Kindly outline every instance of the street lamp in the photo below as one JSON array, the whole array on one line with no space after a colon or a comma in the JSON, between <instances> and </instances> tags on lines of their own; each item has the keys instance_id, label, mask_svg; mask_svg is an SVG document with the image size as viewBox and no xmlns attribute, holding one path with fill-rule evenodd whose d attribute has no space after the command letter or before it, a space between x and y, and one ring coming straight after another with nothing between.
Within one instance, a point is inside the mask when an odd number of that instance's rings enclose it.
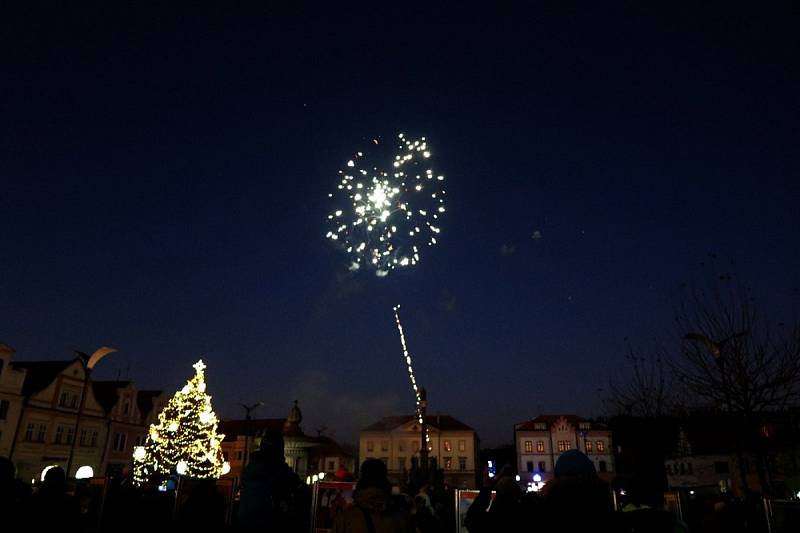
<instances>
[{"instance_id":1,"label":"street lamp","mask_svg":"<svg viewBox=\"0 0 800 533\"><path fill-rule=\"evenodd\" d=\"M75 426L73 437L66 467L66 474L68 477L73 460L76 442L79 437L79 427L85 405L87 389L88 389L90 375L94 367L102 358L111 353L116 352L116 349L104 346L96 350L91 356L85 353L75 350L84 366L84 378L82 390Z\"/></svg>"}]
</instances>

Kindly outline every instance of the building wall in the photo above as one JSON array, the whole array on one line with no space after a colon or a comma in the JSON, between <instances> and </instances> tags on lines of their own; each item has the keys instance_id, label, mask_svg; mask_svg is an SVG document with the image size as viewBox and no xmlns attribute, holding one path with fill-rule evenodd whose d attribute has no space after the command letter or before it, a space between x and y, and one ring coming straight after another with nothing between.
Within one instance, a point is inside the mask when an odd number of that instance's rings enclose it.
<instances>
[{"instance_id":1,"label":"building wall","mask_svg":"<svg viewBox=\"0 0 800 533\"><path fill-rule=\"evenodd\" d=\"M10 368L12 354L8 352L0 352L0 397L0 456L9 457L23 404L21 393L26 371Z\"/></svg>"},{"instance_id":2,"label":"building wall","mask_svg":"<svg viewBox=\"0 0 800 533\"><path fill-rule=\"evenodd\" d=\"M445 481L454 486L462 488L470 488L475 486L477 463L477 437L474 431L446 431L440 432L437 428L429 427L429 459L436 459L439 467L444 469ZM363 461L370 458L377 458L386 462L390 478L399 482L407 470L411 470L412 458L419 458L420 430L413 421L389 431L380 432L370 431L362 431L360 435L359 448L359 460ZM464 458L465 468L461 471L459 458ZM459 449L459 443L463 443L463 451ZM451 445L451 450L447 451L447 443ZM449 469L447 462L450 458Z\"/></svg>"},{"instance_id":3,"label":"building wall","mask_svg":"<svg viewBox=\"0 0 800 533\"><path fill-rule=\"evenodd\" d=\"M120 471L125 467L131 465L133 448L138 445L143 445L147 434L148 427L144 422L137 404L137 390L131 382L126 387L119 389L119 395L118 400L109 414L108 427L104 458L103 473L111 471Z\"/></svg>"},{"instance_id":4,"label":"building wall","mask_svg":"<svg viewBox=\"0 0 800 533\"><path fill-rule=\"evenodd\" d=\"M79 427L75 430L84 376L82 364L76 361L69 366L46 388L30 396L23 408L18 432L16 436L12 460L16 463L19 477L26 480L37 479L45 466L55 464L66 468L71 446L69 435L76 439L72 464L67 476L74 476L79 466L90 465L96 473L100 473L107 430L105 413L94 397L91 387L87 387L87 395Z\"/></svg>"},{"instance_id":5,"label":"building wall","mask_svg":"<svg viewBox=\"0 0 800 533\"><path fill-rule=\"evenodd\" d=\"M593 462L597 471L601 477L613 478L614 468L612 436L610 430L583 428L577 427L565 420L561 419L555 423L546 425L547 429L527 430L515 430L518 462L517 467L521 477L529 482L537 472L545 480L552 478L555 465L562 453L568 449L578 449L587 455ZM543 451L539 451L539 443L542 444ZM604 464L605 472L601 471Z\"/></svg>"}]
</instances>

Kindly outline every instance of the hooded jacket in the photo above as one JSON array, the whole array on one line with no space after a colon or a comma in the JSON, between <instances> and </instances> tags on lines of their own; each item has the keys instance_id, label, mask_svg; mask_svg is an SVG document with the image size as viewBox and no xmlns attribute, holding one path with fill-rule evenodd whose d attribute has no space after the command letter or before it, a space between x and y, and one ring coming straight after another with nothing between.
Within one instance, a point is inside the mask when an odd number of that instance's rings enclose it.
<instances>
[{"instance_id":1,"label":"hooded jacket","mask_svg":"<svg viewBox=\"0 0 800 533\"><path fill-rule=\"evenodd\" d=\"M354 492L354 505L338 516L334 528L334 533L370 533L367 524L365 513L369 515L375 528L375 533L413 533L414 529L409 515L403 511L390 505L389 497L385 490L375 487L367 487Z\"/></svg>"}]
</instances>

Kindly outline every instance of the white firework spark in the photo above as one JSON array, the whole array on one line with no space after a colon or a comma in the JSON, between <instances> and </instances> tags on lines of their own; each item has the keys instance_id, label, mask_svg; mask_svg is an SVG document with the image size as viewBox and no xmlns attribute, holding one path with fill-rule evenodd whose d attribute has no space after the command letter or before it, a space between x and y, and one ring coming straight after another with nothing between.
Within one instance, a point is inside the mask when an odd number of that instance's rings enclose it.
<instances>
[{"instance_id":1,"label":"white firework spark","mask_svg":"<svg viewBox=\"0 0 800 533\"><path fill-rule=\"evenodd\" d=\"M339 172L340 180L336 192L328 195L334 199L334 207L327 217L329 227L326 237L343 248L351 259L349 269L355 271L365 267L373 269L380 278L396 268L416 265L420 260L420 247L435 245L440 232L439 221L446 210L445 205L444 175L434 173L430 166L431 152L425 137L416 140L408 138L402 133L398 136L397 151L392 158L382 162L391 168L368 163L368 156L359 151Z\"/></svg>"}]
</instances>

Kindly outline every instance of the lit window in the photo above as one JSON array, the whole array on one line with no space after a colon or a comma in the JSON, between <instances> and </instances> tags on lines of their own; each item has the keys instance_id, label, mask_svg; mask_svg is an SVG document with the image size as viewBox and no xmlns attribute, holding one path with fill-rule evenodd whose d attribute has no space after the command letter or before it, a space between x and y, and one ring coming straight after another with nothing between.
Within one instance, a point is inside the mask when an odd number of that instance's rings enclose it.
<instances>
[{"instance_id":1,"label":"lit window","mask_svg":"<svg viewBox=\"0 0 800 533\"><path fill-rule=\"evenodd\" d=\"M540 453L545 451L544 442L545 441L539 440L537 442L537 452L541 452Z\"/></svg>"},{"instance_id":2,"label":"lit window","mask_svg":"<svg viewBox=\"0 0 800 533\"><path fill-rule=\"evenodd\" d=\"M381 443L381 451L385 452L389 450L389 441L385 440L382 440Z\"/></svg>"},{"instance_id":3,"label":"lit window","mask_svg":"<svg viewBox=\"0 0 800 533\"><path fill-rule=\"evenodd\" d=\"M444 457L444 469L447 470L451 470L452 468L452 457Z\"/></svg>"},{"instance_id":4,"label":"lit window","mask_svg":"<svg viewBox=\"0 0 800 533\"><path fill-rule=\"evenodd\" d=\"M446 440L444 442L444 447L445 451L450 452L452 451L452 447L451 442L452 441Z\"/></svg>"},{"instance_id":5,"label":"lit window","mask_svg":"<svg viewBox=\"0 0 800 533\"><path fill-rule=\"evenodd\" d=\"M592 453L593 449L593 445L592 441L586 441L585 444L586 452L588 453Z\"/></svg>"},{"instance_id":6,"label":"lit window","mask_svg":"<svg viewBox=\"0 0 800 533\"><path fill-rule=\"evenodd\" d=\"M533 450L533 442L529 440L526 440L524 443L524 449L526 453L531 453Z\"/></svg>"},{"instance_id":7,"label":"lit window","mask_svg":"<svg viewBox=\"0 0 800 533\"><path fill-rule=\"evenodd\" d=\"M558 441L558 444L559 452L563 452L567 451L571 449L571 442L567 440L560 440L562 441Z\"/></svg>"},{"instance_id":8,"label":"lit window","mask_svg":"<svg viewBox=\"0 0 800 533\"><path fill-rule=\"evenodd\" d=\"M597 440L599 441L596 441L596 448L598 453L601 453L605 451L605 442L601 440Z\"/></svg>"}]
</instances>

